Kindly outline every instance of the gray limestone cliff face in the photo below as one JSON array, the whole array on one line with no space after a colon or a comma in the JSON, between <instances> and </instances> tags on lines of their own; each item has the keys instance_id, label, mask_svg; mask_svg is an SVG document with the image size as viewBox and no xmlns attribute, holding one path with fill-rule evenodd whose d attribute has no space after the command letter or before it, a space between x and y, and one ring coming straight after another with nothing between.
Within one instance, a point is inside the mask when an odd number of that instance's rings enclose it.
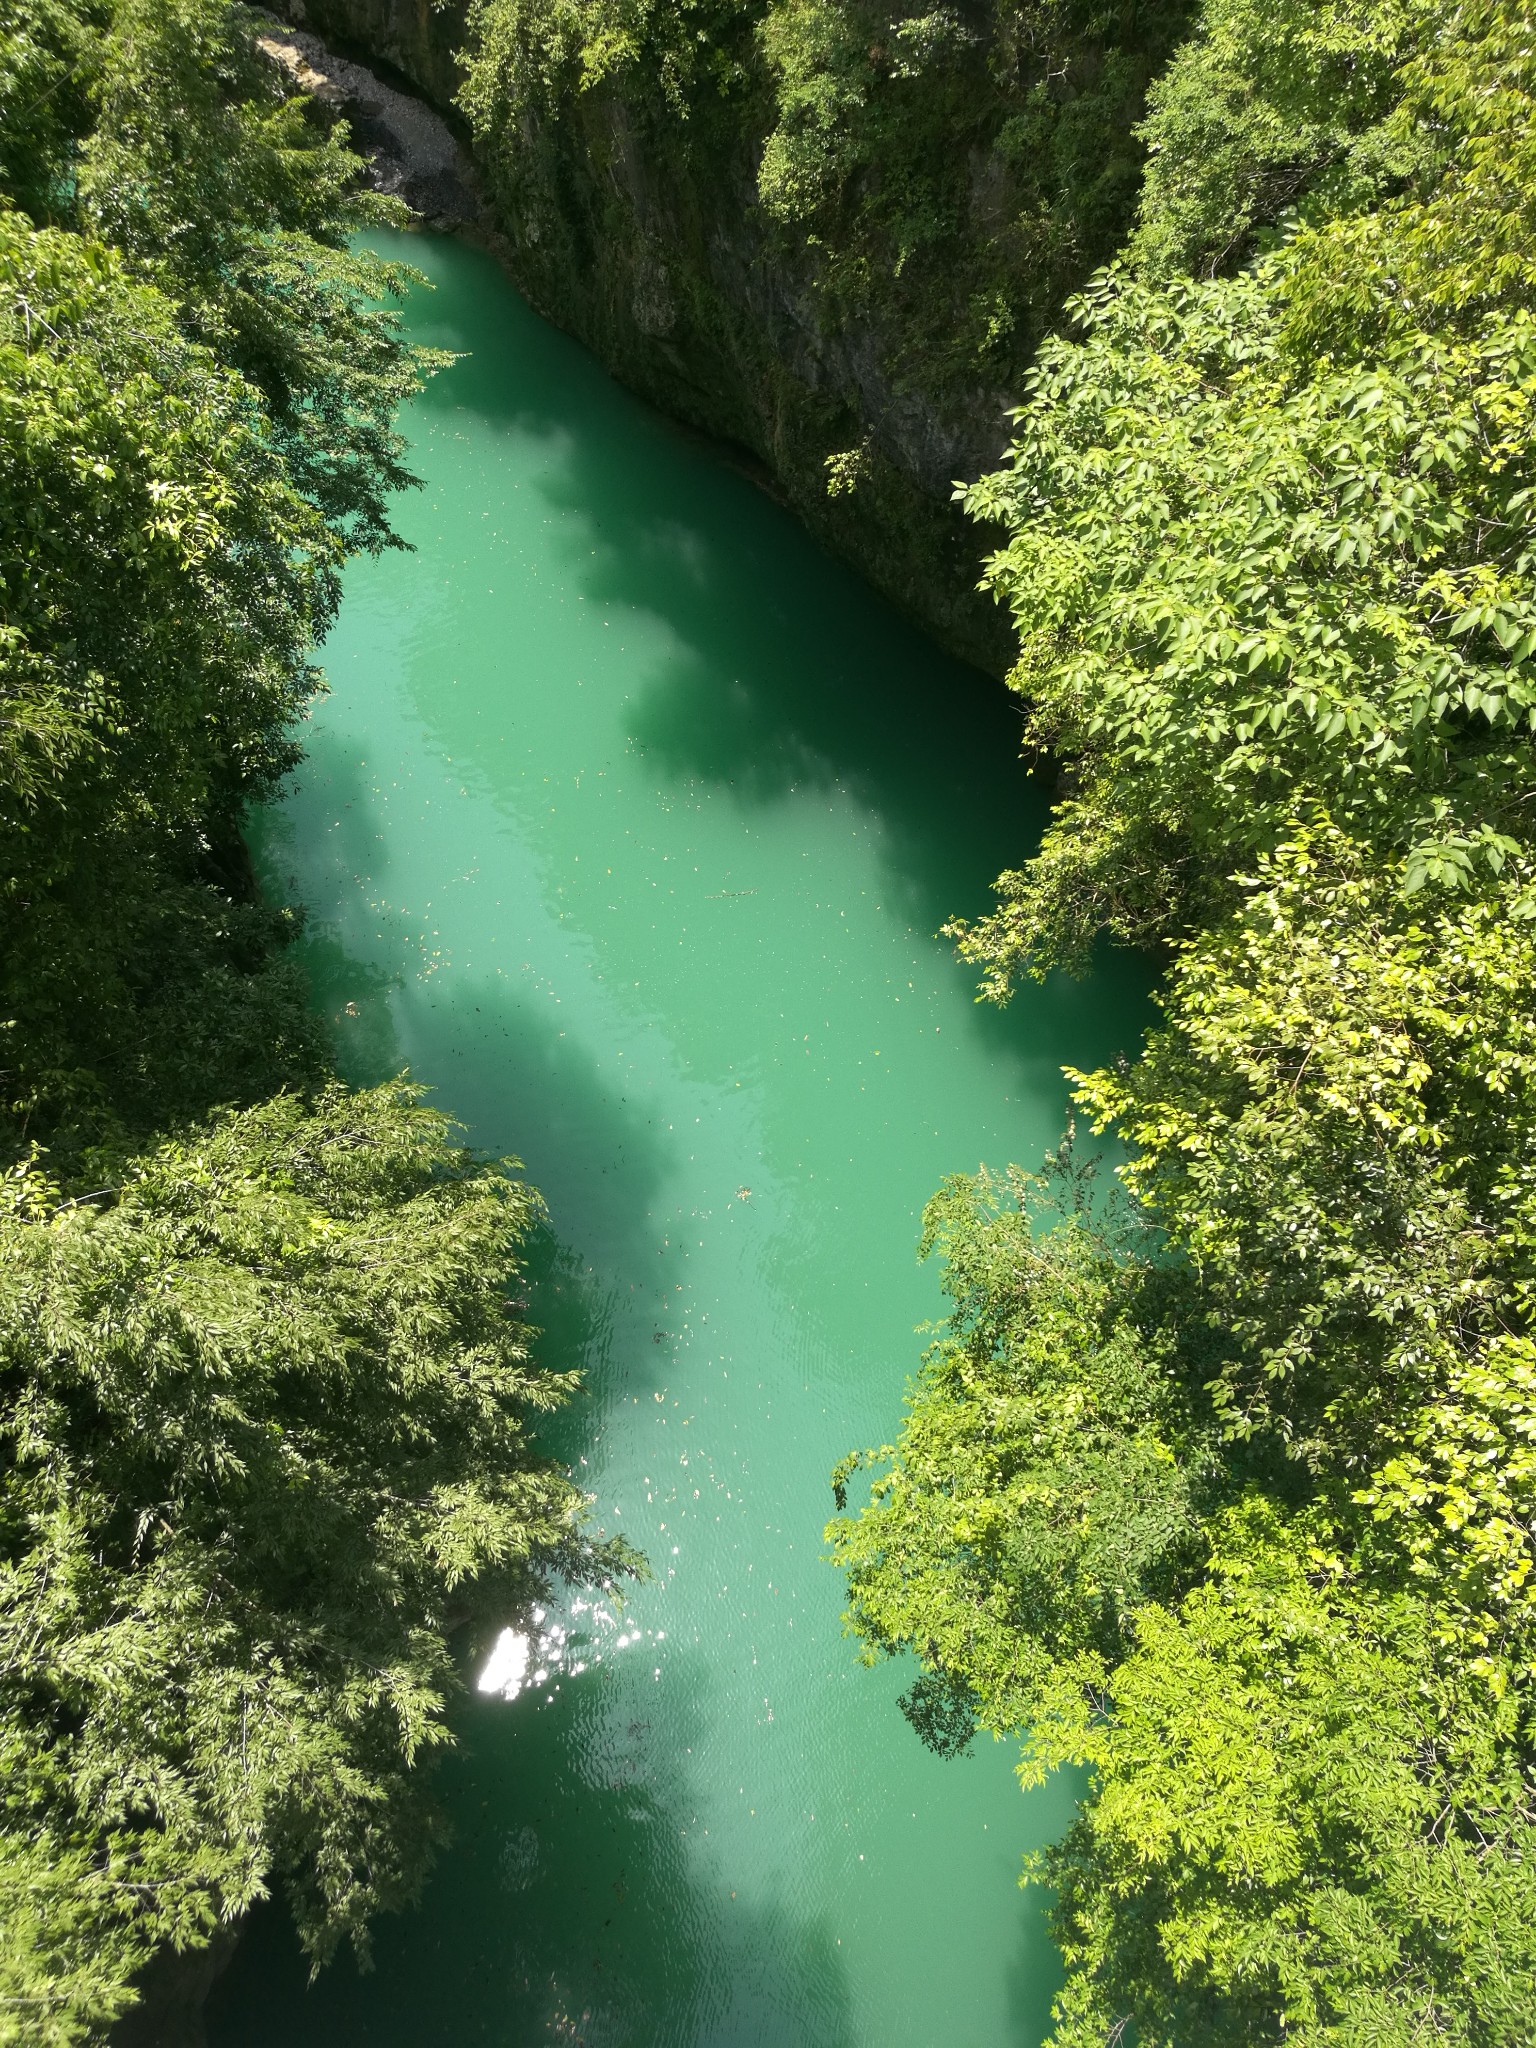
<instances>
[{"instance_id":1,"label":"gray limestone cliff face","mask_svg":"<svg viewBox=\"0 0 1536 2048\"><path fill-rule=\"evenodd\" d=\"M988 541L952 504L954 484L995 463L1006 441L1006 397L979 390L945 412L891 376L902 338L828 320L807 255L773 236L758 207L751 139L728 136L689 151L657 150L621 94L603 88L584 94L557 132L535 126L469 171L464 161L434 190L402 139L400 109L379 104L393 73L463 133L455 108L467 11L462 0L288 0L278 11L336 53L325 62L362 148L380 153L384 182L438 225L461 224L488 241L538 310L586 343L622 382L684 423L725 443L832 548L954 652L1000 675L1011 660L1011 637L1001 612L976 587ZM829 491L828 458L839 458L849 489ZM351 56L386 73L372 80L344 62Z\"/></svg>"}]
</instances>

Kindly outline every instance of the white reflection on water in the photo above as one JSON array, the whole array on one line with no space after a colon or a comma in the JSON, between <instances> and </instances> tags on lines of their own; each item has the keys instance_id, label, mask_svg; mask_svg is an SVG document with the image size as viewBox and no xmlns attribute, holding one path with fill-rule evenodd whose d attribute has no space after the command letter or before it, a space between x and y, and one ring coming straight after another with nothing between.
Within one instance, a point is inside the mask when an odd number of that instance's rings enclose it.
<instances>
[{"instance_id":1,"label":"white reflection on water","mask_svg":"<svg viewBox=\"0 0 1536 2048\"><path fill-rule=\"evenodd\" d=\"M508 1699L515 1698L522 1689L529 1660L531 1646L529 1637L522 1632L503 1629L477 1682L478 1689L484 1693L500 1693Z\"/></svg>"},{"instance_id":2,"label":"white reflection on water","mask_svg":"<svg viewBox=\"0 0 1536 2048\"><path fill-rule=\"evenodd\" d=\"M605 1661L606 1657L647 1640L660 1645L667 1631L624 1626L609 1606L596 1598L572 1601L568 1621L550 1617L542 1607L533 1608L528 1628L501 1631L476 1682L478 1691L514 1700L524 1691L546 1686L557 1689L559 1674L575 1676Z\"/></svg>"}]
</instances>

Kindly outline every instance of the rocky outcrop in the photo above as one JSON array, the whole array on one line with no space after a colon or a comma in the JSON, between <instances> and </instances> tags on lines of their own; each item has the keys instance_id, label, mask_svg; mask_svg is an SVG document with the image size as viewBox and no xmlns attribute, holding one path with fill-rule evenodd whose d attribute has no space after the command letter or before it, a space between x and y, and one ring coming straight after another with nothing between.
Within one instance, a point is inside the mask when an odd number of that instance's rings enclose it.
<instances>
[{"instance_id":1,"label":"rocky outcrop","mask_svg":"<svg viewBox=\"0 0 1536 2048\"><path fill-rule=\"evenodd\" d=\"M658 148L621 94L604 88L583 94L569 124L530 126L512 152L486 153L470 168L452 130L466 12L458 0L288 0L292 51L349 113L359 145L378 154L381 181L438 224L464 226L492 241L516 282L543 313L584 341L619 378L665 411L736 450L821 538L953 651L999 674L1009 665L1011 638L996 607L976 591L986 540L953 506L953 483L995 463L1007 439L1005 394L978 390L943 411L890 367L902 363L902 336L830 321L808 256L772 234L758 207L751 137L690 138L687 149ZM402 93L330 46L394 73L442 115L432 140L401 110Z\"/></svg>"},{"instance_id":2,"label":"rocky outcrop","mask_svg":"<svg viewBox=\"0 0 1536 2048\"><path fill-rule=\"evenodd\" d=\"M311 29L342 55L361 57L373 67L388 66L441 112L451 108L461 80L457 56L465 41L467 8L464 0L289 0L278 9L295 27Z\"/></svg>"},{"instance_id":3,"label":"rocky outcrop","mask_svg":"<svg viewBox=\"0 0 1536 2048\"><path fill-rule=\"evenodd\" d=\"M429 226L443 231L494 230L487 202L466 147L444 119L416 93L396 89L369 68L334 51L321 38L267 14L271 26L257 34L257 45L299 86L349 124L355 147L371 159L377 188L403 199Z\"/></svg>"}]
</instances>

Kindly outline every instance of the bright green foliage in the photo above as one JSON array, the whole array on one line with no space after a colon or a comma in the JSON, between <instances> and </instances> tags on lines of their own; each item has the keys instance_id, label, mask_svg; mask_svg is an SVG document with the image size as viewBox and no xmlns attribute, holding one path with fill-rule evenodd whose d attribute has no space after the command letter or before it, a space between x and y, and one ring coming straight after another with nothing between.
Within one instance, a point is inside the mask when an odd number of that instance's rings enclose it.
<instances>
[{"instance_id":1,"label":"bright green foliage","mask_svg":"<svg viewBox=\"0 0 1536 2048\"><path fill-rule=\"evenodd\" d=\"M1536 93L1536 27L1527 0L1465 0L1434 40L1403 70L1403 97L1387 126L1393 147L1421 158L1420 173L1399 200L1369 212L1317 223L1299 242L1289 305L1290 345L1303 359L1311 351L1353 357L1429 329L1477 333L1492 313L1530 310L1536 288L1536 146L1529 113Z\"/></svg>"},{"instance_id":2,"label":"bright green foliage","mask_svg":"<svg viewBox=\"0 0 1536 2048\"><path fill-rule=\"evenodd\" d=\"M1128 246L1138 270L1154 275L1219 272L1250 252L1257 234L1297 212L1324 218L1361 209L1423 169L1434 153L1429 136L1392 116L1403 94L1402 65L1429 41L1443 11L1437 0L1394 0L1394 4L1315 4L1315 0L1210 0L1195 31L1151 90L1141 134L1149 152L1137 228Z\"/></svg>"},{"instance_id":3,"label":"bright green foliage","mask_svg":"<svg viewBox=\"0 0 1536 2048\"><path fill-rule=\"evenodd\" d=\"M434 1832L411 1766L447 1739L440 1713L457 1680L445 1637L450 1621L488 1631L543 1590L550 1571L610 1571L575 1535L576 1489L527 1447L528 1416L564 1398L570 1379L536 1372L504 1282L538 1207L525 1186L453 1149L445 1120L398 1086L360 1095L333 1090L311 1108L285 1096L147 1154L116 1189L65 1203L36 1169L12 1174L0 1219L0 1350L5 1450L0 1466L0 1747L4 1754L0 2007L38 1998L48 2027L0 2038L68 2041L123 1998L123 1980L156 1941L197 1942L285 1875L306 1944L320 1957L418 1884Z\"/></svg>"},{"instance_id":4,"label":"bright green foliage","mask_svg":"<svg viewBox=\"0 0 1536 2048\"><path fill-rule=\"evenodd\" d=\"M66 870L81 839L146 818L172 830L199 819L225 790L268 788L293 757L286 729L314 688L306 650L333 610L341 545L272 451L246 384L180 335L173 303L133 279L116 253L61 230L36 231L15 214L0 215L0 408L8 689L5 783L25 807L26 867L44 881Z\"/></svg>"},{"instance_id":5,"label":"bright green foliage","mask_svg":"<svg viewBox=\"0 0 1536 2048\"><path fill-rule=\"evenodd\" d=\"M1017 620L1031 741L1057 756L1066 786L1037 857L1001 882L998 912L956 933L996 999L1020 976L1083 963L1101 932L1167 946L1161 1022L1137 1060L1075 1079L1080 1104L1133 1148L1124 1175L1146 1235L1037 1211L1022 1182L956 1186L935 1213L957 1308L862 1516L831 1531L850 1578L852 1623L874 1653L913 1647L924 1663L911 1718L942 1748L976 1724L1024 1737L1026 1778L1069 1760L1089 1766L1092 1793L1068 1839L1040 1861L1070 1968L1055 2035L1063 2047L1264 2043L1517 2046L1527 2041L1536 1982L1536 1007L1534 519L1536 21L1527 3L1375 12L1220 5L1153 96L1153 158L1134 257L1077 303L1078 338L1042 349L1006 469L968 492L970 510L1008 530L989 577ZM1304 225L1236 275L1192 277L1253 246L1256 224L1301 194ZM1076 1559L1087 1556L1115 1630L1089 1627Z\"/></svg>"},{"instance_id":6,"label":"bright green foliage","mask_svg":"<svg viewBox=\"0 0 1536 2048\"><path fill-rule=\"evenodd\" d=\"M1406 69L1407 93L1388 126L1435 133L1439 177L1375 211L1320 224L1237 279L1152 287L1111 275L1077 305L1084 340L1043 349L1007 471L982 479L965 497L975 516L1004 522L1014 535L989 572L1021 630L1017 685L1031 697L1031 737L1073 762L1075 785L1029 874L1003 878L1004 909L961 941L987 968L990 994L1053 959L1079 960L1097 928L1135 939L1216 910L1232 868L1275 844L1308 800L1321 798L1339 823L1403 859L1405 891L1493 874L1524 835L1536 614L1531 608L1534 177L1526 175L1534 70L1527 8L1470 9L1462 30Z\"/></svg>"},{"instance_id":7,"label":"bright green foliage","mask_svg":"<svg viewBox=\"0 0 1536 2048\"><path fill-rule=\"evenodd\" d=\"M1359 1535L1373 1555L1382 1544L1436 1595L1445 1633L1469 1660L1490 1649L1525 1660L1536 1651L1536 1414L1530 1329L1536 1300L1536 926L1526 906L1524 866L1499 895L1436 900L1405 914L1394 887L1334 831L1303 834L1262 865L1238 916L1179 951L1164 998L1168 1020L1133 1067L1079 1078L1083 1102L1139 1148L1124 1176L1198 1272L1203 1294L1220 1317L1223 1358L1208 1370L1206 1391L1228 1437L1265 1439L1307 1468L1331 1499L1373 1505L1375 1527Z\"/></svg>"},{"instance_id":8,"label":"bright green foliage","mask_svg":"<svg viewBox=\"0 0 1536 2048\"><path fill-rule=\"evenodd\" d=\"M1283 344L1287 259L1275 257L1242 279L1156 288L1108 280L1078 306L1085 340L1046 345L1007 471L979 482L966 498L976 516L1006 521L1015 536L988 572L1020 624L1018 687L1031 697L1030 736L1073 760L1076 784L1029 875L1004 878L1005 910L964 940L967 954L988 961L992 988L1050 958L1078 958L1100 926L1137 939L1219 903L1232 865L1273 844L1303 794L1324 799L1341 822L1405 856L1408 889L1496 870L1519 833L1536 695L1536 609L1530 596L1536 324L1522 311L1470 337L1416 335L1388 353L1338 367L1297 364Z\"/></svg>"},{"instance_id":9,"label":"bright green foliage","mask_svg":"<svg viewBox=\"0 0 1536 2048\"><path fill-rule=\"evenodd\" d=\"M1101 2048L1134 2016L1138 2041L1197 2048L1282 2042L1412 2048L1425 2041L1517 2044L1527 2039L1536 1977L1536 1896L1527 1853L1536 1811L1514 1711L1480 1684L1448 1676L1425 1608L1415 1600L1365 1598L1299 1528L1250 1509L1222 1521L1208 1579L1176 1612L1151 1604L1136 1617L1137 1648L1115 1674L1113 1717L1040 1730L1034 1749L1038 1768L1068 1754L1092 1761L1096 1793L1065 1840L1037 1861L1034 1874L1058 1889L1056 1920L1070 1970L1054 2038L1061 2048Z\"/></svg>"},{"instance_id":10,"label":"bright green foliage","mask_svg":"<svg viewBox=\"0 0 1536 2048\"><path fill-rule=\"evenodd\" d=\"M1065 1841L1032 1860L1027 1875L1049 1886L1069 1972L1054 2038L1066 2048L1094 2048L1134 2022L1138 2039L1172 2048L1254 2042L1522 2043L1536 1987L1536 1890L1527 1853L1536 1812L1525 1684L1536 1628L1519 1584L1534 1510L1528 1473L1505 1473L1507 1517L1424 1516L1422 1504L1361 1484L1373 1431L1354 1429L1355 1471L1318 1477L1203 1396L1248 1334L1226 1326L1230 1279L1214 1262L1202 1273L1024 1176L951 1182L931 1206L924 1247L942 1249L955 1314L924 1366L898 1446L844 1461L833 1482L844 1489L858 1464L880 1465L865 1512L828 1529L867 1656L915 1648L925 1669L902 1705L925 1741L950 1754L978 1727L1022 1735L1025 1784L1068 1762L1089 1766L1093 1792ZM1251 1257L1291 1247L1297 1218L1285 1213L1244 1238ZM1483 1465L1502 1411L1487 1400L1462 1446ZM1429 1246L1419 1307L1444 1306L1447 1291ZM1393 1273L1399 1297L1412 1287L1414 1245ZM1270 1310L1263 1270L1250 1278L1249 1298ZM1484 1509L1499 1475L1476 1469ZM1366 1297L1381 1270L1352 1274ZM1368 1362L1352 1391L1371 1394ZM1332 1362L1348 1356L1336 1325Z\"/></svg>"},{"instance_id":11,"label":"bright green foliage","mask_svg":"<svg viewBox=\"0 0 1536 2048\"><path fill-rule=\"evenodd\" d=\"M796 0L769 10L759 28L763 51L776 83L777 124L767 139L758 174L758 192L769 213L787 223L815 217L834 205L860 156L859 122L876 82L875 67L858 24L845 9L822 0ZM939 13L927 18L937 30L930 56L946 42L960 44L963 33L958 17Z\"/></svg>"}]
</instances>

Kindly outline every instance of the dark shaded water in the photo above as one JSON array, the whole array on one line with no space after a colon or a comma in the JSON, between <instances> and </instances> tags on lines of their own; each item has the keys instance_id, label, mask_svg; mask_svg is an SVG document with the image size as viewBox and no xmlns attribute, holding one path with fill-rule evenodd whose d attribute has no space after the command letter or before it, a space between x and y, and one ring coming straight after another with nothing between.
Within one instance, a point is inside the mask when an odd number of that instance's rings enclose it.
<instances>
[{"instance_id":1,"label":"dark shaded water","mask_svg":"<svg viewBox=\"0 0 1536 2048\"><path fill-rule=\"evenodd\" d=\"M750 485L616 388L578 347L536 319L486 259L451 242L410 243L438 287L410 309L421 338L468 351L409 415L423 490L399 508L414 554L356 566L326 660L332 682L291 800L266 822L261 857L272 884L311 905L310 966L351 1075L367 1080L406 1062L485 1147L519 1153L552 1212L535 1295L550 1362L584 1364L589 1395L559 1426L605 1527L629 1534L657 1569L618 1622L566 1611L573 1646L520 1698L472 1698L443 1785L457 1833L418 1913L381 1926L373 1975L342 1961L312 1988L280 1912L259 1916L211 2008L214 2048L582 2041L599 2048L946 2048L1038 2043L1057 1974L1038 1899L1015 1886L1021 1854L1063 1828L1075 1787L1020 1795L1002 1747L945 1765L924 1752L893 1705L911 1672L861 1670L839 1627L841 1585L821 1558L830 1466L845 1449L890 1437L939 1291L913 1254L922 1203L947 1170L1040 1156L1064 1122L1063 1060L1091 1065L1133 1042L1142 1004L1130 969L1026 994L1004 1015L981 1009L936 928L1027 847L1042 811L1016 760L1016 717L999 688L939 654Z\"/></svg>"}]
</instances>

